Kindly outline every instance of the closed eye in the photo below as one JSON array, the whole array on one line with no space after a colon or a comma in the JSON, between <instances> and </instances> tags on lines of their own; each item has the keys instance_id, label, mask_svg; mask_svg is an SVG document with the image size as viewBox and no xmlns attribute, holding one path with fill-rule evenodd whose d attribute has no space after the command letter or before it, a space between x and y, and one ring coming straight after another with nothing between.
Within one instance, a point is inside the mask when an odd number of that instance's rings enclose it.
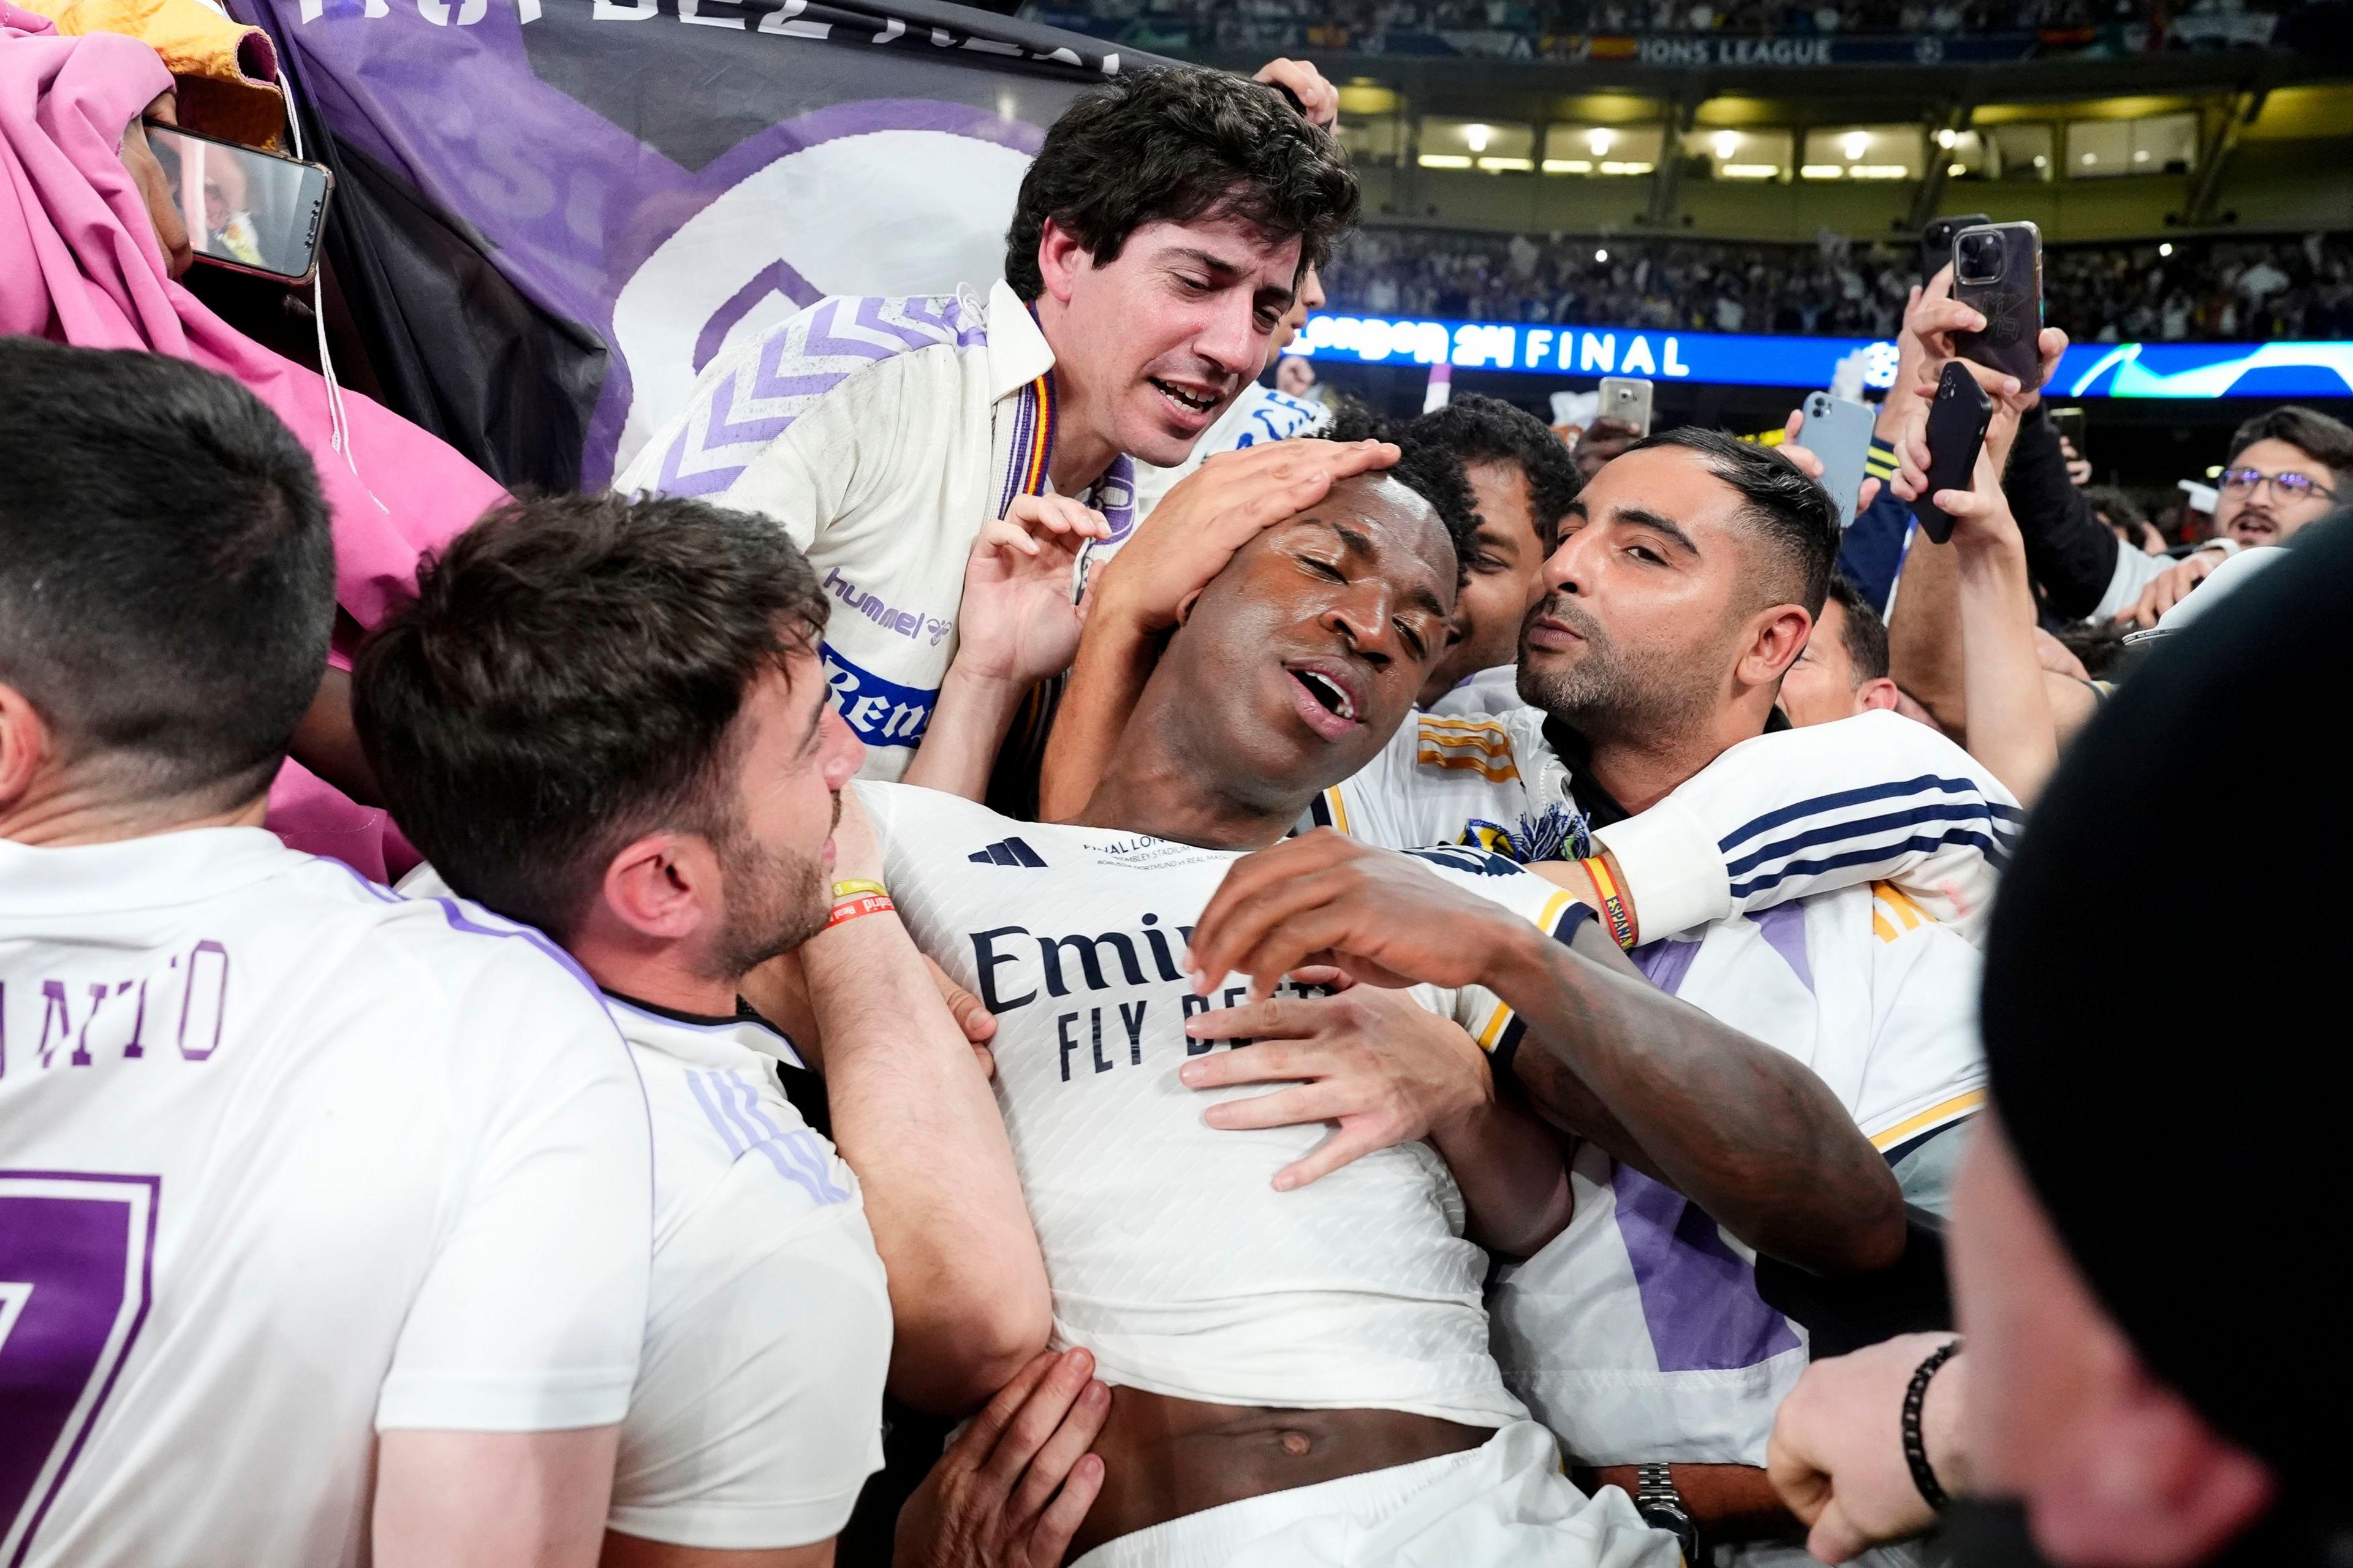
<instances>
[{"instance_id":1,"label":"closed eye","mask_svg":"<svg viewBox=\"0 0 2353 1568\"><path fill-rule=\"evenodd\" d=\"M1344 583L1349 581L1345 574L1334 563L1312 557L1301 556L1300 560L1303 564L1314 570L1331 581Z\"/></svg>"},{"instance_id":2,"label":"closed eye","mask_svg":"<svg viewBox=\"0 0 2353 1568\"><path fill-rule=\"evenodd\" d=\"M1409 647L1416 661L1427 658L1427 647L1422 637L1411 624L1399 618L1393 623L1401 639Z\"/></svg>"}]
</instances>

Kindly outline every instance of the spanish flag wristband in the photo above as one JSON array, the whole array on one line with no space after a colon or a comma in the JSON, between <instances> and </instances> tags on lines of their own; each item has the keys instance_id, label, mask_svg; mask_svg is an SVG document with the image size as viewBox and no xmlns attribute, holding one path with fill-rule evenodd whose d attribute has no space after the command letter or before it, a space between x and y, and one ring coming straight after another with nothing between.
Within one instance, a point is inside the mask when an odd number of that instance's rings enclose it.
<instances>
[{"instance_id":1,"label":"spanish flag wristband","mask_svg":"<svg viewBox=\"0 0 2353 1568\"><path fill-rule=\"evenodd\" d=\"M1595 856L1579 862L1591 879L1614 940L1622 950L1630 950L1636 945L1636 931L1621 894L1602 857Z\"/></svg>"},{"instance_id":2,"label":"spanish flag wristband","mask_svg":"<svg viewBox=\"0 0 2353 1568\"><path fill-rule=\"evenodd\" d=\"M860 893L837 900L831 907L825 928L828 930L866 915L895 911L895 903L886 893Z\"/></svg>"}]
</instances>

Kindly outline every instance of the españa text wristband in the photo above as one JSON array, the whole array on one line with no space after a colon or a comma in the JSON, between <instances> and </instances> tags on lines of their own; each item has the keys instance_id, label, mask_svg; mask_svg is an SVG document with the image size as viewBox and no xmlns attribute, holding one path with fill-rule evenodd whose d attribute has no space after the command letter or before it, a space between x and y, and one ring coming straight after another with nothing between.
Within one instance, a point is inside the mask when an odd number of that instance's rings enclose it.
<instances>
[{"instance_id":1,"label":"espa\u00f1a text wristband","mask_svg":"<svg viewBox=\"0 0 2353 1568\"><path fill-rule=\"evenodd\" d=\"M832 906L825 928L828 930L850 921L871 914L895 911L895 904L886 893L862 893L838 901Z\"/></svg>"},{"instance_id":2,"label":"espa\u00f1a text wristband","mask_svg":"<svg viewBox=\"0 0 2353 1568\"><path fill-rule=\"evenodd\" d=\"M1630 950L1636 945L1636 931L1620 893L1602 857L1594 856L1580 862L1590 877L1602 905L1613 939L1621 949Z\"/></svg>"}]
</instances>

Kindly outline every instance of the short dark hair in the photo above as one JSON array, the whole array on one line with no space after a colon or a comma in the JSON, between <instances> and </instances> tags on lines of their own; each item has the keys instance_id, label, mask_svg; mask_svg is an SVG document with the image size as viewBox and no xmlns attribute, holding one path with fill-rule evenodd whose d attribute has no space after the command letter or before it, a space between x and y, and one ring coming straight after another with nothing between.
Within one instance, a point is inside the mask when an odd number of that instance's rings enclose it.
<instances>
[{"instance_id":1,"label":"short dark hair","mask_svg":"<svg viewBox=\"0 0 2353 1568\"><path fill-rule=\"evenodd\" d=\"M1335 403L1330 423L1314 436L1344 443L1371 439L1398 444L1401 458L1387 473L1429 501L1437 513L1454 549L1458 563L1457 585L1464 580L1478 523L1474 498L1460 463L1448 447L1419 429L1419 420L1398 426L1360 401L1343 397Z\"/></svg>"},{"instance_id":2,"label":"short dark hair","mask_svg":"<svg viewBox=\"0 0 2353 1568\"><path fill-rule=\"evenodd\" d=\"M2265 439L2277 439L2293 445L2332 470L2340 485L2353 480L2353 427L2322 412L2300 405L2286 404L2242 422L2232 437L2225 462L2234 462L2247 447Z\"/></svg>"},{"instance_id":3,"label":"short dark hair","mask_svg":"<svg viewBox=\"0 0 2353 1568\"><path fill-rule=\"evenodd\" d=\"M1845 614L1841 641L1854 673L1855 686L1890 675L1890 657L1886 626L1876 609L1846 577L1834 573L1829 582L1826 601L1838 603Z\"/></svg>"},{"instance_id":4,"label":"short dark hair","mask_svg":"<svg viewBox=\"0 0 2353 1568\"><path fill-rule=\"evenodd\" d=\"M733 728L748 687L795 652L815 648L828 605L808 563L775 522L689 499L604 494L521 500L490 512L420 572L417 598L389 616L363 647L354 668L354 721L396 823L459 893L562 938L591 901L612 855L635 837L667 825L723 839L735 810L725 784L737 753Z\"/></svg>"},{"instance_id":5,"label":"short dark hair","mask_svg":"<svg viewBox=\"0 0 2353 1568\"><path fill-rule=\"evenodd\" d=\"M1051 127L1022 181L1007 238L1005 278L1019 298L1033 300L1045 291L1037 253L1048 217L1075 237L1100 266L1115 260L1128 237L1143 224L1228 216L1278 237L1301 237L1303 267L1321 267L1338 236L1355 222L1359 200L1358 184L1333 134L1311 123L1272 89L1223 71L1196 67L1131 69L1080 96Z\"/></svg>"},{"instance_id":6,"label":"short dark hair","mask_svg":"<svg viewBox=\"0 0 2353 1568\"><path fill-rule=\"evenodd\" d=\"M1683 426L1652 435L1629 448L1633 451L1664 447L1691 450L1705 459L1712 474L1743 496L1745 515L1790 568L1792 581L1773 585L1767 602L1795 602L1818 616L1824 602L1841 537L1837 508L1825 488L1774 449L1698 426Z\"/></svg>"},{"instance_id":7,"label":"short dark hair","mask_svg":"<svg viewBox=\"0 0 2353 1568\"><path fill-rule=\"evenodd\" d=\"M1461 466L1488 461L1516 466L1524 475L1539 542L1547 554L1557 543L1559 524L1582 488L1583 479L1567 447L1544 421L1508 401L1474 394L1459 394L1443 407L1421 416L1405 426L1417 437L1449 450Z\"/></svg>"},{"instance_id":8,"label":"short dark hair","mask_svg":"<svg viewBox=\"0 0 2353 1568\"><path fill-rule=\"evenodd\" d=\"M308 452L273 413L237 383L183 361L144 352L72 349L26 337L0 337L0 679L19 689L56 733L63 754L103 770L111 784L142 799L226 807L265 790L317 690L327 660L336 581L329 519Z\"/></svg>"}]
</instances>

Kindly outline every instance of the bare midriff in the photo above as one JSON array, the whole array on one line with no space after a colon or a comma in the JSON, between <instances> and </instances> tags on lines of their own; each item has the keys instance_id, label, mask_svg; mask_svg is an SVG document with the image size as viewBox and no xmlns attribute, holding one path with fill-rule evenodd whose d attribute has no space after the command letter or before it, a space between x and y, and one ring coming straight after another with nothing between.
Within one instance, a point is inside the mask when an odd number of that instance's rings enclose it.
<instances>
[{"instance_id":1,"label":"bare midriff","mask_svg":"<svg viewBox=\"0 0 2353 1568\"><path fill-rule=\"evenodd\" d=\"M1103 1486L1071 1548L1070 1561L1104 1542L1223 1504L1468 1450L1487 1442L1493 1431L1422 1415L1382 1409L1287 1409L1209 1404L1114 1386L1109 1419L1092 1448L1106 1463Z\"/></svg>"}]
</instances>

